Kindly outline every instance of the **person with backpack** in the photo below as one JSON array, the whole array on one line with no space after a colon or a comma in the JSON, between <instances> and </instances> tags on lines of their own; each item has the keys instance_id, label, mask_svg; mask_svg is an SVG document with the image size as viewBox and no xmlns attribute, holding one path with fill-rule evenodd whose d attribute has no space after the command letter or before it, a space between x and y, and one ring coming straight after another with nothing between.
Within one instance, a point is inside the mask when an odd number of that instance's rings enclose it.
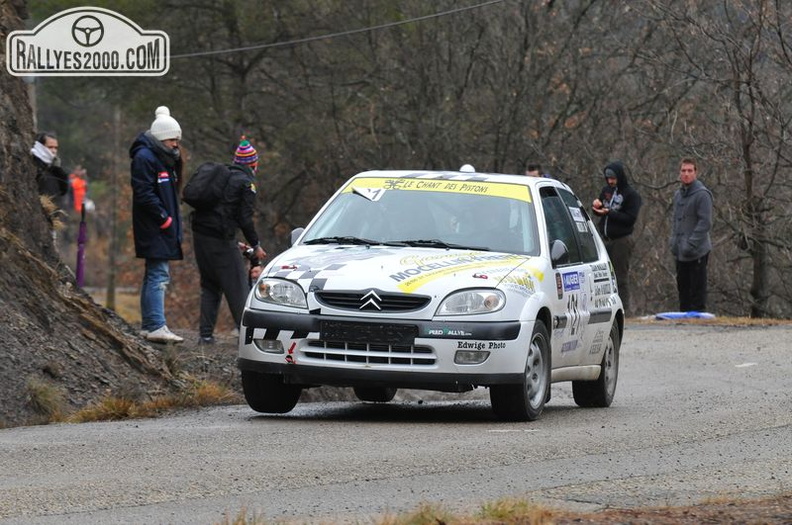
<instances>
[{"instance_id":1,"label":"person with backpack","mask_svg":"<svg viewBox=\"0 0 792 525\"><path fill-rule=\"evenodd\" d=\"M253 249L253 258L262 259L266 257L255 229L254 218L256 199L255 175L258 165L258 153L247 139L243 136L236 150L232 164L208 163L201 165L185 187L182 197L183 201L192 206L191 223L194 251L200 275L200 297L199 344L213 344L215 327L221 302L224 294L236 326L240 325L245 300L249 291L248 277L236 238L237 228L241 231L247 242Z\"/></svg>"}]
</instances>

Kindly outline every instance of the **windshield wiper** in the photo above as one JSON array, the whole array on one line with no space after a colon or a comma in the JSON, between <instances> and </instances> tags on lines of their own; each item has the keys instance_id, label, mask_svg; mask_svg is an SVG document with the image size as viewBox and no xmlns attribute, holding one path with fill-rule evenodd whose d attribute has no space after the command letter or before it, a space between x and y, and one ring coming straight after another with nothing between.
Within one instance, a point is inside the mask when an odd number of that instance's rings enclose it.
<instances>
[{"instance_id":1,"label":"windshield wiper","mask_svg":"<svg viewBox=\"0 0 792 525\"><path fill-rule=\"evenodd\" d=\"M389 246L400 246L423 247L449 249L478 250L481 251L489 251L489 247L469 246L451 243L447 243L439 239L418 239L416 240L388 241L382 244Z\"/></svg>"},{"instance_id":2,"label":"windshield wiper","mask_svg":"<svg viewBox=\"0 0 792 525\"><path fill-rule=\"evenodd\" d=\"M328 237L321 237L304 241L303 244L343 244L366 245L378 245L382 244L381 242L352 236L332 236Z\"/></svg>"}]
</instances>

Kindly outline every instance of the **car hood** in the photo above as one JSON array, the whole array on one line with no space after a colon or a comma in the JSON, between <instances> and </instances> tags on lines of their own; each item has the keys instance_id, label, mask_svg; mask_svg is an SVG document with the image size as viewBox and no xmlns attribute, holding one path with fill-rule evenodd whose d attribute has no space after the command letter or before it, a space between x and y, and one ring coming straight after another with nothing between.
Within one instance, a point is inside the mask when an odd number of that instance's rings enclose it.
<instances>
[{"instance_id":1,"label":"car hood","mask_svg":"<svg viewBox=\"0 0 792 525\"><path fill-rule=\"evenodd\" d=\"M384 291L433 295L453 289L476 287L497 287L532 293L545 277L546 269L540 268L540 258L504 253L479 251L377 246L297 245L276 257L266 268L264 274L270 277L286 278L300 283L306 292L319 281L321 289L352 290L367 288L377 288Z\"/></svg>"}]
</instances>

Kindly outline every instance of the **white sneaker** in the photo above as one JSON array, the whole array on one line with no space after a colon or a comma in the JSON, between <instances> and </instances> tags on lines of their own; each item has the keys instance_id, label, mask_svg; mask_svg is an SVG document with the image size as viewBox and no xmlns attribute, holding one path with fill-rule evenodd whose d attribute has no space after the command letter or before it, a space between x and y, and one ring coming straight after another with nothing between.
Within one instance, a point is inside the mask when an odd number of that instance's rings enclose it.
<instances>
[{"instance_id":1,"label":"white sneaker","mask_svg":"<svg viewBox=\"0 0 792 525\"><path fill-rule=\"evenodd\" d=\"M165 324L163 326L154 331L150 332L146 335L146 339L153 342L164 343L180 343L184 341L183 338L171 332Z\"/></svg>"}]
</instances>

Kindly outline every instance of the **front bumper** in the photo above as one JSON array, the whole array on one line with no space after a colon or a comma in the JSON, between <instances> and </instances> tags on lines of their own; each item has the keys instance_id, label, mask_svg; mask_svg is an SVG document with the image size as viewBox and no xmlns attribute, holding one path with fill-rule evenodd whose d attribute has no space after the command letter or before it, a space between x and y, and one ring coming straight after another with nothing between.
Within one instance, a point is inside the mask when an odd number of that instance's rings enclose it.
<instances>
[{"instance_id":1,"label":"front bumper","mask_svg":"<svg viewBox=\"0 0 792 525\"><path fill-rule=\"evenodd\" d=\"M238 365L241 370L280 375L286 383L310 385L359 386L386 386L459 392L483 385L520 383L523 379L526 352L534 324L515 321L481 322L451 321L433 321L333 316L247 310L243 315ZM488 356L479 364L460 364L454 361L458 351L479 352Z\"/></svg>"}]
</instances>

